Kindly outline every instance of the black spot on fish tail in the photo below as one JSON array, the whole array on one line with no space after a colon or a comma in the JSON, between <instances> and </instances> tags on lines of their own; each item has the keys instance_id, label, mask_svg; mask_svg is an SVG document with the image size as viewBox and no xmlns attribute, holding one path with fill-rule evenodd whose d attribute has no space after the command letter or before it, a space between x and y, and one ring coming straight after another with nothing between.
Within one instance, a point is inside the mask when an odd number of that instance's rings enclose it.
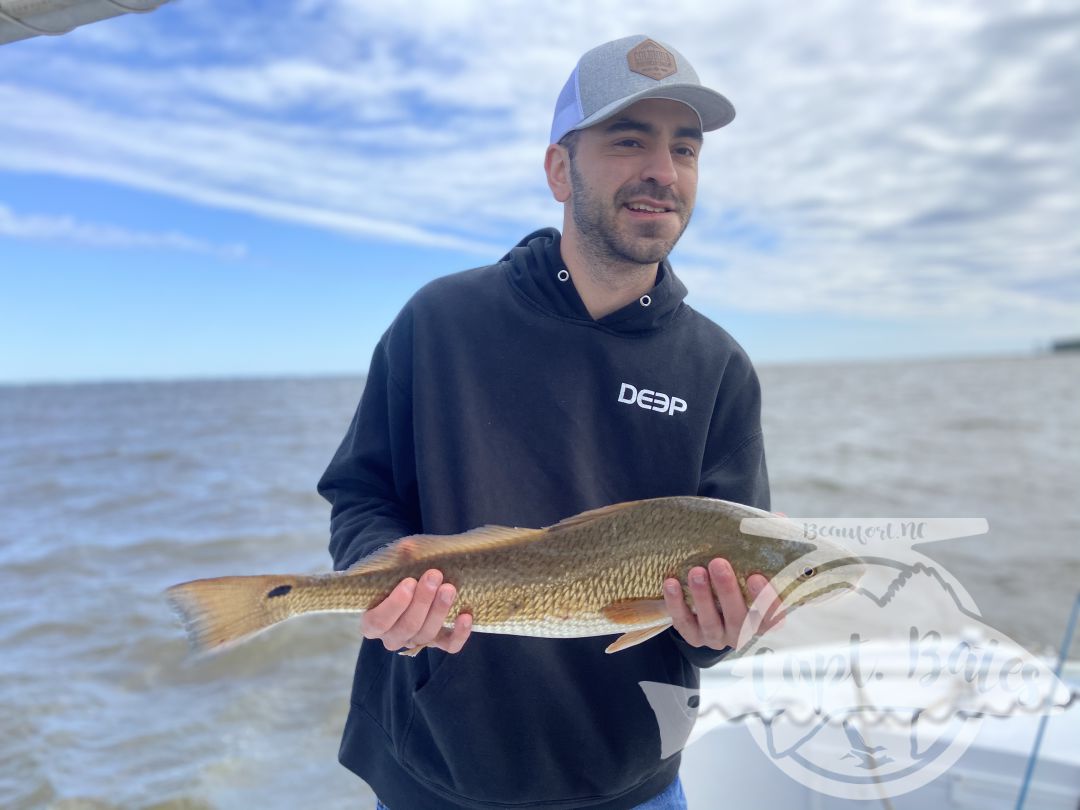
<instances>
[{"instance_id":1,"label":"black spot on fish tail","mask_svg":"<svg viewBox=\"0 0 1080 810\"><path fill-rule=\"evenodd\" d=\"M267 593L267 598L272 598L284 596L291 592L293 586L289 585L281 585L276 587Z\"/></svg>"}]
</instances>

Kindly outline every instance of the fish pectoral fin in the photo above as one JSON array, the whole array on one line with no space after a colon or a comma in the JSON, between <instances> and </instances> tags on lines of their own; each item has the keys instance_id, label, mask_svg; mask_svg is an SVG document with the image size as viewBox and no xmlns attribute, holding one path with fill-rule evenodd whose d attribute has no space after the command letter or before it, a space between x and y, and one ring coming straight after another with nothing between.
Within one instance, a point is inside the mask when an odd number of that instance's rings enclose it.
<instances>
[{"instance_id":1,"label":"fish pectoral fin","mask_svg":"<svg viewBox=\"0 0 1080 810\"><path fill-rule=\"evenodd\" d=\"M671 626L672 620L663 599L652 599L640 598L620 600L604 607L601 612L605 618L616 624L633 625L650 624L650 626L626 632L607 647L605 652L610 653L619 651L643 642L662 632Z\"/></svg>"},{"instance_id":2,"label":"fish pectoral fin","mask_svg":"<svg viewBox=\"0 0 1080 810\"><path fill-rule=\"evenodd\" d=\"M670 622L671 618L663 599L638 598L621 600L610 604L601 609L602 615L607 619L617 624L634 624Z\"/></svg>"},{"instance_id":3,"label":"fish pectoral fin","mask_svg":"<svg viewBox=\"0 0 1080 810\"><path fill-rule=\"evenodd\" d=\"M424 649L430 645L425 643L411 647L398 651L398 654L409 657L415 657Z\"/></svg>"},{"instance_id":4,"label":"fish pectoral fin","mask_svg":"<svg viewBox=\"0 0 1080 810\"><path fill-rule=\"evenodd\" d=\"M623 650L641 643L655 636L664 631L672 625L670 621L656 626L628 632L620 636L605 649L605 652L609 654Z\"/></svg>"}]
</instances>

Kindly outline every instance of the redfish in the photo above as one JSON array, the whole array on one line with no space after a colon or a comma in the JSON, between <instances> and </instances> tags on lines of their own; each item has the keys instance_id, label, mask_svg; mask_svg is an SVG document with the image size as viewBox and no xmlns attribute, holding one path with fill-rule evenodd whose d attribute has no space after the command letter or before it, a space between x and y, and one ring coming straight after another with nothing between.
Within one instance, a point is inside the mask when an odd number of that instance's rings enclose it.
<instances>
[{"instance_id":1,"label":"redfish","mask_svg":"<svg viewBox=\"0 0 1080 810\"><path fill-rule=\"evenodd\" d=\"M700 497L680 496L625 502L587 511L542 529L485 526L457 535L415 535L402 538L374 552L345 571L315 575L234 576L192 581L168 588L166 595L183 620L194 650L205 653L232 645L291 617L318 612L361 612L380 603L405 577L420 578L427 569L438 569L457 592L447 620L448 628L459 613L471 613L473 631L553 638L621 635L606 648L610 653L641 643L672 624L661 593L664 580L673 577L686 584L689 570L722 556L731 564L747 605L753 603L745 580L756 572L770 580L785 610L797 606L783 601L789 592L813 579L814 587L799 589L801 603L833 591L854 588L863 565L844 548L820 537L810 542L795 523L742 504ZM772 517L770 537L741 533L740 521L749 518ZM689 605L689 588L683 587Z\"/></svg>"}]
</instances>

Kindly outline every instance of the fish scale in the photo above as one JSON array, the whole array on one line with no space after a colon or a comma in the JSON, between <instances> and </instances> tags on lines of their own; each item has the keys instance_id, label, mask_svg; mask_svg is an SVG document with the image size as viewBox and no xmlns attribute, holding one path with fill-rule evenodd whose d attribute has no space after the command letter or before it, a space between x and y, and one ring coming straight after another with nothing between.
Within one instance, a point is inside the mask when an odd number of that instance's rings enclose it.
<instances>
[{"instance_id":1,"label":"fish scale","mask_svg":"<svg viewBox=\"0 0 1080 810\"><path fill-rule=\"evenodd\" d=\"M473 631L556 638L623 634L608 651L639 643L672 622L663 605L662 582L672 576L684 583L684 597L692 607L686 580L690 569L721 556L730 562L745 600L752 601L745 582L753 572L767 577L780 595L806 577L819 576L823 590L854 585L831 575L819 562L858 561L842 548L824 540L807 541L796 524L752 507L711 498L684 496L625 502L585 512L543 529L486 526L456 535L418 535L402 538L364 558L347 571L308 576L268 575L197 580L171 587L166 594L185 623L195 650L202 652L230 646L290 617L319 612L363 612L382 601L404 578L419 579L429 569L438 569L457 592L445 624L449 628L460 613L471 613ZM768 538L740 532L742 518L771 517L775 529ZM798 559L807 562L788 582L775 579Z\"/></svg>"}]
</instances>

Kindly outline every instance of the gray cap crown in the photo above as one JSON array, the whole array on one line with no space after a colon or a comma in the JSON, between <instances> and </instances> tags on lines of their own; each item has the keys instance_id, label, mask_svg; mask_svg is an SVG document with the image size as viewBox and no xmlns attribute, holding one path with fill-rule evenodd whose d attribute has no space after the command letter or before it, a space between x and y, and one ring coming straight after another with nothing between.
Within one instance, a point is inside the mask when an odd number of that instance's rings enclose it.
<instances>
[{"instance_id":1,"label":"gray cap crown","mask_svg":"<svg viewBox=\"0 0 1080 810\"><path fill-rule=\"evenodd\" d=\"M692 66L679 52L667 44L643 35L634 35L602 44L583 55L559 95L552 124L550 143L556 143L568 132L589 127L614 115L637 101L647 98L664 98L683 102L695 110L701 121L703 131L715 130L731 122L735 115L734 107L723 95L702 85Z\"/></svg>"}]
</instances>

